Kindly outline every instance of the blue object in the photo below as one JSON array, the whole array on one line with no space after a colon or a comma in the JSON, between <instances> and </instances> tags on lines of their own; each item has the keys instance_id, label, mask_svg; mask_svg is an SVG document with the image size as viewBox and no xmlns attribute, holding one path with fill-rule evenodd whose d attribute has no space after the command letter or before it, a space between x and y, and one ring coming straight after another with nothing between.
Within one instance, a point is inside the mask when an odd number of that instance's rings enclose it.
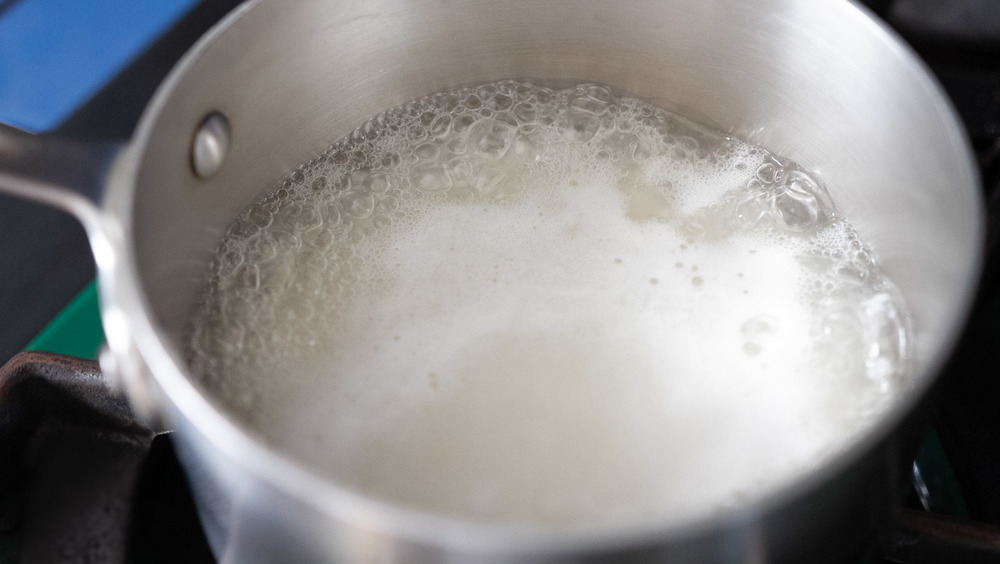
<instances>
[{"instance_id":1,"label":"blue object","mask_svg":"<svg viewBox=\"0 0 1000 564\"><path fill-rule=\"evenodd\" d=\"M0 12L0 121L34 133L44 132L55 128L95 94L176 22L198 4L200 0L16 0Z\"/></svg>"}]
</instances>

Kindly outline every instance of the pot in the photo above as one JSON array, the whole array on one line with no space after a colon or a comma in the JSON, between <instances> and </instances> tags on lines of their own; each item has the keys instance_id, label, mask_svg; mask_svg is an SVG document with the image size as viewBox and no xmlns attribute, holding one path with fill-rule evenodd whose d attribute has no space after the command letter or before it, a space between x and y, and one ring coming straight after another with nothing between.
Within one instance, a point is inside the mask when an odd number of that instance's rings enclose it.
<instances>
[{"instance_id":1,"label":"pot","mask_svg":"<svg viewBox=\"0 0 1000 564\"><path fill-rule=\"evenodd\" d=\"M221 561L480 562L670 561L675 562L823 562L855 557L889 517L913 441L913 419L962 328L978 276L981 258L982 209L970 148L940 88L907 47L860 8L845 1L639 0L623 4L592 1L377 0L364 2L250 0L209 31L170 73L147 108L131 140L122 145L86 145L24 134L5 126L0 132L0 189L69 210L85 225L98 266L102 317L109 344L100 361L107 376L125 390L136 411L173 429L210 543ZM648 523L632 529L592 535L514 531L452 520L372 500L326 481L247 432L191 379L181 353L185 325L221 233L239 212L296 167L380 111L428 94L508 78L525 79L551 87L593 81L682 113L794 160L823 177L839 208L871 245L912 308L914 335L914 383L866 435L825 466L761 499L717 515L679 524Z\"/></svg>"}]
</instances>

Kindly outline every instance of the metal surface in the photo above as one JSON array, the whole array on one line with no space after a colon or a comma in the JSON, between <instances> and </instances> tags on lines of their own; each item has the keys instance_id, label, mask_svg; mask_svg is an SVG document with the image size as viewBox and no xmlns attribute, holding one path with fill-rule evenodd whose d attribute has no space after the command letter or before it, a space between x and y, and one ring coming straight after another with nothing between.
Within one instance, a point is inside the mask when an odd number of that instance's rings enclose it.
<instances>
[{"instance_id":1,"label":"metal surface","mask_svg":"<svg viewBox=\"0 0 1000 564\"><path fill-rule=\"evenodd\" d=\"M215 175L223 166L231 144L231 131L229 123L225 116L217 112L213 112L206 117L196 131L193 137L191 152L191 164L194 172L200 179L208 179Z\"/></svg>"},{"instance_id":2,"label":"metal surface","mask_svg":"<svg viewBox=\"0 0 1000 564\"><path fill-rule=\"evenodd\" d=\"M77 206L95 228L104 324L110 348L131 396L143 395L177 430L179 452L189 471L209 540L223 561L324 560L356 562L541 561L818 562L851 559L884 519L910 460L910 433L901 429L927 390L958 333L978 275L982 218L974 171L967 144L937 86L901 43L847 2L642 0L623 5L594 1L401 1L345 2L260 0L247 4L207 35L170 75L147 110L134 137L111 171L102 210ZM288 172L379 111L430 93L505 78L529 79L551 86L590 80L677 110L797 161L822 177L838 205L870 243L913 308L915 385L863 440L810 475L744 507L678 527L649 521L636 529L547 535L459 522L381 503L322 480L247 433L188 378L181 353L185 322L219 235L236 214ZM191 134L207 113L224 112L238 136L222 169L210 179L200 181L190 169ZM47 187L0 172L0 186L26 195Z\"/></svg>"},{"instance_id":3,"label":"metal surface","mask_svg":"<svg viewBox=\"0 0 1000 564\"><path fill-rule=\"evenodd\" d=\"M12 193L17 190L16 185L45 183L57 189L69 187L92 202L97 202L104 190L104 174L122 144L114 142L99 142L85 143L41 135L33 135L7 125L0 123L0 169L5 177L6 191ZM68 197L50 197L45 194L52 191L33 190L29 188L17 194L74 213L76 204L68 204Z\"/></svg>"}]
</instances>

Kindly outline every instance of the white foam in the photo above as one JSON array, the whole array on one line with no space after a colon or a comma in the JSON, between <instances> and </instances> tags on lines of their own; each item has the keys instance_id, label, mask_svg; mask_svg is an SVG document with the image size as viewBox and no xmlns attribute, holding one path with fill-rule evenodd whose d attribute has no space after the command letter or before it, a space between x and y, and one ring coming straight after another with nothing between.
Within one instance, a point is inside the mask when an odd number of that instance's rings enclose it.
<instances>
[{"instance_id":1,"label":"white foam","mask_svg":"<svg viewBox=\"0 0 1000 564\"><path fill-rule=\"evenodd\" d=\"M214 277L192 325L191 366L236 414L272 442L340 483L388 500L480 521L556 527L623 524L650 517L680 519L749 500L824 461L884 407L905 373L905 315L897 298L847 224L836 216L821 185L810 177L786 187L781 175L806 173L759 148L699 130L676 116L589 84L559 92L509 82L426 98L388 112L292 175L279 192L254 206L231 230L220 251ZM870 358L872 339L892 354Z\"/></svg>"}]
</instances>

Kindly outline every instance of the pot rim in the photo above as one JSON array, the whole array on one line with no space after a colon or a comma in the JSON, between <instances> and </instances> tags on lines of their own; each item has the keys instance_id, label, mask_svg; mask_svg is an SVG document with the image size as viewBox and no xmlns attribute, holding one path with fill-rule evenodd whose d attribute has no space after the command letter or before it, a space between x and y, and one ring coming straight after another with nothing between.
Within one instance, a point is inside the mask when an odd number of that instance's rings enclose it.
<instances>
[{"instance_id":1,"label":"pot rim","mask_svg":"<svg viewBox=\"0 0 1000 564\"><path fill-rule=\"evenodd\" d=\"M484 525L391 504L347 489L320 476L243 429L197 387L189 376L182 355L168 342L154 322L145 294L141 291L136 249L132 236L132 209L142 158L155 131L160 114L178 84L206 51L245 15L266 0L249 0L231 12L200 38L171 71L148 104L131 139L113 169L102 210L120 225L122 235L115 253L119 259L99 269L103 321L108 330L124 331L154 378L168 405L159 407L187 419L213 447L266 484L329 517L396 537L445 548L508 555L571 553L639 546L730 530L745 530L746 525L828 483L887 440L929 391L958 340L972 306L978 284L970 284L961 290L960 310L945 330L944 346L934 352L924 369L915 375L914 384L870 431L818 469L772 490L743 505L718 513L705 512L690 520L652 520L621 527L577 527L564 531L541 531L506 525ZM841 4L858 23L859 30L874 35L913 76L915 83L927 91L951 144L964 156L961 166L963 175L955 184L978 188L979 181L970 146L956 114L941 87L925 65L895 33L853 0ZM981 197L977 191L978 206L970 227L985 241ZM982 251L967 267L966 280L978 282L982 267Z\"/></svg>"}]
</instances>

